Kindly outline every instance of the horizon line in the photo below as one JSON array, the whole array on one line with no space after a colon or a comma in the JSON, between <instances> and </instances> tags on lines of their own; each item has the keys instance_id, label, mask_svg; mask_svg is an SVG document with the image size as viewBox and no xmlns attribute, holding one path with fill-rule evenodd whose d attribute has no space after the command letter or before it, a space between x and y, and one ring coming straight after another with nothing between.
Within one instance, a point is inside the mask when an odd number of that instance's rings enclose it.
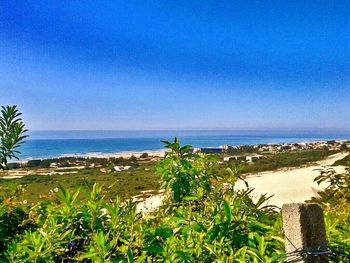
<instances>
[{"instance_id":1,"label":"horizon line","mask_svg":"<svg viewBox=\"0 0 350 263\"><path fill-rule=\"evenodd\" d=\"M172 131L228 131L283 131L337 131L350 132L350 128L325 128L316 127L312 128L217 128L219 129L213 128L198 128L182 129L178 128L172 129L30 129L27 131L42 132L59 132L74 131L78 132L81 131L102 132L100 131L107 132L121 132L126 131L124 132L153 131L161 132Z\"/></svg>"}]
</instances>

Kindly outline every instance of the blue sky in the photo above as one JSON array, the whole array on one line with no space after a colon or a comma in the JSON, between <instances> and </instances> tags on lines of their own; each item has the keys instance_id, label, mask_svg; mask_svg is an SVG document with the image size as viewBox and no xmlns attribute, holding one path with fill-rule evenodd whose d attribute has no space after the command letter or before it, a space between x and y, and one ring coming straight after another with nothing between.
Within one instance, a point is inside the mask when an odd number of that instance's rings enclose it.
<instances>
[{"instance_id":1,"label":"blue sky","mask_svg":"<svg viewBox=\"0 0 350 263\"><path fill-rule=\"evenodd\" d=\"M91 130L116 129L332 129L350 130L350 1L73 1L24 1L2 0L0 4L0 105L17 104L24 115L28 128L35 130L50 129L87 129Z\"/></svg>"}]
</instances>

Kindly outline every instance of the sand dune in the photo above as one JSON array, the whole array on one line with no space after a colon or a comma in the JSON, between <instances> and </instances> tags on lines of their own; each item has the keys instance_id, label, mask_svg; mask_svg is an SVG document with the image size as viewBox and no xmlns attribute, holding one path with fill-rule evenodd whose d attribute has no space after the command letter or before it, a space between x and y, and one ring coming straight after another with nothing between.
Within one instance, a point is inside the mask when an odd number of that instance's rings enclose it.
<instances>
[{"instance_id":1,"label":"sand dune","mask_svg":"<svg viewBox=\"0 0 350 263\"><path fill-rule=\"evenodd\" d=\"M318 190L322 190L328 185L314 183L314 178L320 174L320 169L332 165L337 160L344 158L347 154L343 153L339 153L331 156L324 160L320 161L313 165L307 167L278 170L279 171L264 172L248 176L246 179L249 184L249 186L254 188L253 195L257 198L262 194L274 195L269 201L269 205L275 205L280 207L285 203L303 202L316 195ZM245 185L243 181L239 181L236 185L237 189L244 189ZM338 172L343 172L346 167L338 166L333 168Z\"/></svg>"}]
</instances>

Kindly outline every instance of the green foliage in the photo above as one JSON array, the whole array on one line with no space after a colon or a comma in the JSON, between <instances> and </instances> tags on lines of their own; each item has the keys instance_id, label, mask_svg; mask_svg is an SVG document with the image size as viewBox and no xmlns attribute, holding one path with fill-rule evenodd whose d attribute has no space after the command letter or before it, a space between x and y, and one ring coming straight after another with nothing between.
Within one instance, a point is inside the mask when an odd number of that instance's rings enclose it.
<instances>
[{"instance_id":1,"label":"green foliage","mask_svg":"<svg viewBox=\"0 0 350 263\"><path fill-rule=\"evenodd\" d=\"M323 170L319 176L314 179L319 184L324 183L328 184L324 191L319 193L320 198L312 200L319 202L324 207L325 213L325 222L329 244L337 256L337 257L331 257L332 262L349 262L350 256L350 240L349 236L350 230L350 203L349 205L350 197L350 165L348 165L343 173L337 173L334 169L330 168Z\"/></svg>"},{"instance_id":2,"label":"green foliage","mask_svg":"<svg viewBox=\"0 0 350 263\"><path fill-rule=\"evenodd\" d=\"M327 186L323 194L323 201L338 203L341 200L350 201L350 166L346 167L346 168L344 173L337 173L333 168L329 168L322 170L320 175L314 179L319 184L326 182Z\"/></svg>"},{"instance_id":3,"label":"green foliage","mask_svg":"<svg viewBox=\"0 0 350 263\"><path fill-rule=\"evenodd\" d=\"M25 230L32 228L34 224L29 218L29 213L30 209L26 206L25 202L21 202L20 198L24 190L22 186L13 184L6 187L0 187L0 262L6 262L6 258L3 252L8 249L15 236L23 234Z\"/></svg>"},{"instance_id":4,"label":"green foliage","mask_svg":"<svg viewBox=\"0 0 350 263\"><path fill-rule=\"evenodd\" d=\"M332 165L335 166L341 165L346 166L350 165L350 155L345 156L343 159L340 160L338 160Z\"/></svg>"},{"instance_id":5,"label":"green foliage","mask_svg":"<svg viewBox=\"0 0 350 263\"><path fill-rule=\"evenodd\" d=\"M145 158L149 157L148 153L146 151L144 154L143 152L140 156L140 158Z\"/></svg>"},{"instance_id":6,"label":"green foliage","mask_svg":"<svg viewBox=\"0 0 350 263\"><path fill-rule=\"evenodd\" d=\"M16 149L25 142L23 141L27 136L23 134L26 132L25 126L20 117L21 114L18 110L16 106L7 106L6 107L2 106L0 120L0 169L4 170L8 169L7 163L9 159L13 158L18 159L17 155L21 153Z\"/></svg>"},{"instance_id":7,"label":"green foliage","mask_svg":"<svg viewBox=\"0 0 350 263\"><path fill-rule=\"evenodd\" d=\"M77 261L89 259L93 262L111 262L111 258L127 258L128 247L132 247L132 242L134 238L133 231L137 228L136 223L139 217L135 212L135 208L134 204L130 203L123 204L118 200L112 203L105 202L102 187L95 184L91 188L90 192L84 194L87 201L81 202L77 197L81 194L79 190L71 194L62 188L53 201L46 201L30 208L29 215L36 224L35 228L24 231L24 233L16 237L13 242L9 245L6 252L2 251L2 255L13 262L63 262L68 261L74 258Z\"/></svg>"},{"instance_id":8,"label":"green foliage","mask_svg":"<svg viewBox=\"0 0 350 263\"><path fill-rule=\"evenodd\" d=\"M211 189L211 181L216 178L214 166L216 159L213 157L200 157L199 155L191 153L192 146L186 145L181 147L177 138L175 138L174 142L163 141L166 148L171 151L166 152L166 156L165 160L161 161L157 168L158 172L162 175L163 187L167 190L171 191L173 195L173 200L176 202L180 202L184 200L190 200L195 199L207 194Z\"/></svg>"},{"instance_id":9,"label":"green foliage","mask_svg":"<svg viewBox=\"0 0 350 263\"><path fill-rule=\"evenodd\" d=\"M141 194L145 190L155 190L159 188L160 184L160 175L155 173L154 170L155 162L146 162L144 163L140 163L139 167L131 171L126 171L109 173L112 169L108 171L105 167L83 168L69 168L65 169L59 168L43 170L33 169L29 169L30 174L19 178L9 180L0 178L0 186L5 186L13 182L24 186L26 190L22 197L28 201L28 203L36 203L41 201L44 196L51 195L51 191L61 185L62 186L69 191L74 191L79 187L83 190L88 190L85 183L86 181L92 184L96 183L109 186L113 185L113 187L109 187L105 197L108 199L115 199L118 194L122 201Z\"/></svg>"},{"instance_id":10,"label":"green foliage","mask_svg":"<svg viewBox=\"0 0 350 263\"><path fill-rule=\"evenodd\" d=\"M259 262L266 262L270 259L277 258L281 258L283 244L280 238L274 238L274 236L280 235L280 227L278 224L274 225L276 221L277 213L271 210L262 208L251 200L249 190L232 194L231 189L226 192L221 189L210 194L209 198L205 198L200 201L190 201L187 205L175 206L171 206L165 210L167 223L168 228L173 229L173 235L162 242L160 246L162 259L166 261L185 262L252 262L256 260Z\"/></svg>"}]
</instances>

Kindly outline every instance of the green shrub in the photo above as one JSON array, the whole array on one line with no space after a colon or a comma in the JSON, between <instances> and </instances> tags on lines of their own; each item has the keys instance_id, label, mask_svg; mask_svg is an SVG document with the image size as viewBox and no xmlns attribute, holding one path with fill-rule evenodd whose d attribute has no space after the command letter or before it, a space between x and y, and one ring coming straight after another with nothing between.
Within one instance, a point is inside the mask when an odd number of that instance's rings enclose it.
<instances>
[{"instance_id":1,"label":"green shrub","mask_svg":"<svg viewBox=\"0 0 350 263\"><path fill-rule=\"evenodd\" d=\"M330 168L323 170L319 176L314 179L318 184L327 183L327 187L324 191L319 193L320 197L313 200L319 202L323 207L325 211L325 221L328 240L330 245L336 256L333 258L334 262L350 262L350 238L349 236L350 230L350 165L348 165L344 173L337 173L334 169Z\"/></svg>"}]
</instances>

